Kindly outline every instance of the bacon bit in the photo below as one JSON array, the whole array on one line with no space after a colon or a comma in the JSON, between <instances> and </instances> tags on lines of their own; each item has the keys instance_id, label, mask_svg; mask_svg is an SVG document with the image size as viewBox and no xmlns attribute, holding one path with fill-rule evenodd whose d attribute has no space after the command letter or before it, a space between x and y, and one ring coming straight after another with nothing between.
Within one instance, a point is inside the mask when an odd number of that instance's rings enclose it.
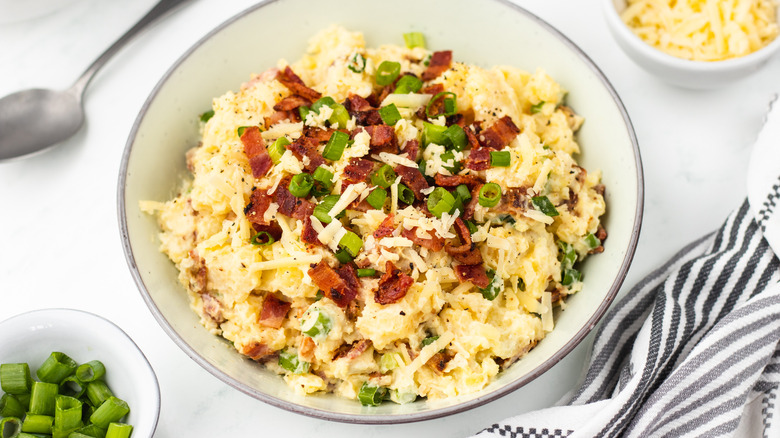
<instances>
[{"instance_id":1,"label":"bacon bit","mask_svg":"<svg viewBox=\"0 0 780 438\"><path fill-rule=\"evenodd\" d=\"M486 288L490 283L490 281L486 274L486 272L482 265L467 265L461 264L454 267L456 277L462 282L470 281L473 284L481 288Z\"/></svg>"},{"instance_id":2,"label":"bacon bit","mask_svg":"<svg viewBox=\"0 0 780 438\"><path fill-rule=\"evenodd\" d=\"M384 219L377 229L373 234L374 238L378 240L382 238L392 236L395 229L394 219L394 215L390 214Z\"/></svg>"},{"instance_id":3,"label":"bacon bit","mask_svg":"<svg viewBox=\"0 0 780 438\"><path fill-rule=\"evenodd\" d=\"M518 188L508 188L503 194L500 202L496 209L497 211L510 213L515 216L520 216L525 210L527 212L530 201L528 194L528 188L524 187Z\"/></svg>"},{"instance_id":4,"label":"bacon bit","mask_svg":"<svg viewBox=\"0 0 780 438\"><path fill-rule=\"evenodd\" d=\"M462 218L466 220L470 220L473 216L475 211L478 204L478 198L480 190L484 184L478 184L472 188L471 193L471 198L465 207L463 213Z\"/></svg>"},{"instance_id":5,"label":"bacon bit","mask_svg":"<svg viewBox=\"0 0 780 438\"><path fill-rule=\"evenodd\" d=\"M352 272L347 269L340 269L339 272L335 271L325 262L321 261L309 269L308 273L314 283L323 291L325 295L336 303L339 307L344 308L357 296L359 283L353 269L348 265Z\"/></svg>"},{"instance_id":6,"label":"bacon bit","mask_svg":"<svg viewBox=\"0 0 780 438\"><path fill-rule=\"evenodd\" d=\"M394 127L386 125L373 125L362 128L371 136L370 144L369 145L371 152L376 153L387 152L392 154L396 154L400 151L395 133Z\"/></svg>"},{"instance_id":7,"label":"bacon bit","mask_svg":"<svg viewBox=\"0 0 780 438\"><path fill-rule=\"evenodd\" d=\"M268 232L273 237L276 242L281 238L282 232L281 228L276 221L268 225L264 225L252 224L252 228L258 233L262 231Z\"/></svg>"},{"instance_id":8,"label":"bacon bit","mask_svg":"<svg viewBox=\"0 0 780 438\"><path fill-rule=\"evenodd\" d=\"M277 111L288 111L296 109L302 106L306 106L311 104L311 101L301 96L295 95L291 95L286 97L273 106L273 109Z\"/></svg>"},{"instance_id":9,"label":"bacon bit","mask_svg":"<svg viewBox=\"0 0 780 438\"><path fill-rule=\"evenodd\" d=\"M450 68L452 61L452 51L438 51L433 53L429 62L427 69L422 74L422 80L426 82L436 78L445 71Z\"/></svg>"},{"instance_id":10,"label":"bacon bit","mask_svg":"<svg viewBox=\"0 0 780 438\"><path fill-rule=\"evenodd\" d=\"M608 235L605 229L602 225L599 225L599 226L595 235L596 239L597 238L603 243L606 239ZM594 248L589 251L589 254L594 254L601 253L605 250L604 249L603 245L599 245L598 247Z\"/></svg>"},{"instance_id":11,"label":"bacon bit","mask_svg":"<svg viewBox=\"0 0 780 438\"><path fill-rule=\"evenodd\" d=\"M427 94L436 95L440 93L445 91L444 88L443 84L439 83L435 84L432 84L422 89L421 92L423 94Z\"/></svg>"},{"instance_id":12,"label":"bacon bit","mask_svg":"<svg viewBox=\"0 0 780 438\"><path fill-rule=\"evenodd\" d=\"M194 249L189 252L189 257L193 260L194 266L189 268L189 272L191 279L189 283L189 288L194 292L202 294L207 293L207 268L204 260Z\"/></svg>"},{"instance_id":13,"label":"bacon bit","mask_svg":"<svg viewBox=\"0 0 780 438\"><path fill-rule=\"evenodd\" d=\"M447 366L450 360L454 358L454 354L449 353L440 351L433 355L426 363L439 373L443 373Z\"/></svg>"},{"instance_id":14,"label":"bacon bit","mask_svg":"<svg viewBox=\"0 0 780 438\"><path fill-rule=\"evenodd\" d=\"M335 130L333 129L324 129L316 127L308 126L304 126L303 132L303 136L313 139L319 144L326 143L330 138ZM349 133L348 132L344 130L345 133Z\"/></svg>"},{"instance_id":15,"label":"bacon bit","mask_svg":"<svg viewBox=\"0 0 780 438\"><path fill-rule=\"evenodd\" d=\"M377 107L379 107L386 97L392 93L395 89L395 83L383 87L380 91L378 95L372 95L373 104Z\"/></svg>"},{"instance_id":16,"label":"bacon bit","mask_svg":"<svg viewBox=\"0 0 780 438\"><path fill-rule=\"evenodd\" d=\"M479 138L480 142L483 146L496 149L500 149L507 145L520 133L520 129L515 124L509 116L505 116L498 120L491 126L480 133Z\"/></svg>"},{"instance_id":17,"label":"bacon bit","mask_svg":"<svg viewBox=\"0 0 780 438\"><path fill-rule=\"evenodd\" d=\"M602 196L604 196L605 192L605 186L602 184L598 184L593 187L593 188L596 193Z\"/></svg>"},{"instance_id":18,"label":"bacon bit","mask_svg":"<svg viewBox=\"0 0 780 438\"><path fill-rule=\"evenodd\" d=\"M273 195L274 202L279 205L278 212L290 217L304 221L308 217L311 215L315 206L311 201L296 197L289 192L288 188L291 178L290 176L285 176L279 183L276 190Z\"/></svg>"},{"instance_id":19,"label":"bacon bit","mask_svg":"<svg viewBox=\"0 0 780 438\"><path fill-rule=\"evenodd\" d=\"M376 303L383 305L394 303L402 299L406 294L408 290L414 282L413 278L404 273L394 265L391 261L386 261L386 273L379 279L378 287L374 292L374 299Z\"/></svg>"},{"instance_id":20,"label":"bacon bit","mask_svg":"<svg viewBox=\"0 0 780 438\"><path fill-rule=\"evenodd\" d=\"M250 165L254 177L259 178L265 175L272 166L273 163L266 149L259 127L255 126L251 126L246 128L243 134L240 138L243 144L245 153L249 160Z\"/></svg>"},{"instance_id":21,"label":"bacon bit","mask_svg":"<svg viewBox=\"0 0 780 438\"><path fill-rule=\"evenodd\" d=\"M304 162L303 158L304 156L308 157L308 163L304 165L305 169L312 172L318 167L326 163L324 159L317 149L318 143L315 138L304 136L302 136L286 146L300 161Z\"/></svg>"},{"instance_id":22,"label":"bacon bit","mask_svg":"<svg viewBox=\"0 0 780 438\"><path fill-rule=\"evenodd\" d=\"M343 180L342 189L349 185L368 181L370 173L371 173L374 167L374 161L360 158L351 158L348 165L344 169L343 174L345 179Z\"/></svg>"},{"instance_id":23,"label":"bacon bit","mask_svg":"<svg viewBox=\"0 0 780 438\"><path fill-rule=\"evenodd\" d=\"M203 304L203 310L206 315L210 317L213 321L217 323L221 323L225 321L225 319L222 313L222 306L219 300L212 296L208 293L201 293L200 296L202 300Z\"/></svg>"},{"instance_id":24,"label":"bacon bit","mask_svg":"<svg viewBox=\"0 0 780 438\"><path fill-rule=\"evenodd\" d=\"M291 303L282 300L273 294L268 294L263 301L261 313L258 320L259 325L277 329L281 327L291 306Z\"/></svg>"},{"instance_id":25,"label":"bacon bit","mask_svg":"<svg viewBox=\"0 0 780 438\"><path fill-rule=\"evenodd\" d=\"M352 94L345 100L344 105L350 115L354 117L357 125L365 126L374 125L379 125L384 124L376 108L373 108L368 100L360 96Z\"/></svg>"},{"instance_id":26,"label":"bacon bit","mask_svg":"<svg viewBox=\"0 0 780 438\"><path fill-rule=\"evenodd\" d=\"M476 149L480 147L479 141L475 133L475 130L480 127L476 124L472 124L464 127L464 131L466 135L468 144L472 150Z\"/></svg>"},{"instance_id":27,"label":"bacon bit","mask_svg":"<svg viewBox=\"0 0 780 438\"><path fill-rule=\"evenodd\" d=\"M361 355L372 345L372 340L362 339L357 341L356 341L349 345L345 344L341 345L337 350L332 360L336 360L338 359L345 358L349 360L353 360Z\"/></svg>"},{"instance_id":28,"label":"bacon bit","mask_svg":"<svg viewBox=\"0 0 780 438\"><path fill-rule=\"evenodd\" d=\"M419 141L415 139L407 141L404 146L403 151L411 161L417 161L419 154Z\"/></svg>"},{"instance_id":29,"label":"bacon bit","mask_svg":"<svg viewBox=\"0 0 780 438\"><path fill-rule=\"evenodd\" d=\"M473 170L480 171L489 169L491 166L490 153L493 149L485 147L479 147L471 150L469 155L466 161L466 168Z\"/></svg>"},{"instance_id":30,"label":"bacon bit","mask_svg":"<svg viewBox=\"0 0 780 438\"><path fill-rule=\"evenodd\" d=\"M244 209L244 213L246 217L251 223L261 225L268 225L268 222L264 219L264 215L273 199L265 191L254 188L251 194L249 202Z\"/></svg>"},{"instance_id":31,"label":"bacon bit","mask_svg":"<svg viewBox=\"0 0 780 438\"><path fill-rule=\"evenodd\" d=\"M295 110L290 110L288 111L276 111L270 116L264 117L264 122L266 129L267 129L276 124L285 120L289 120L291 122L299 122L300 120L299 112Z\"/></svg>"},{"instance_id":32,"label":"bacon bit","mask_svg":"<svg viewBox=\"0 0 780 438\"><path fill-rule=\"evenodd\" d=\"M448 187L456 187L462 184L464 184L471 188L475 186L483 183L482 179L476 175L454 175L450 176L438 173L435 176L435 184L439 186Z\"/></svg>"},{"instance_id":33,"label":"bacon bit","mask_svg":"<svg viewBox=\"0 0 780 438\"><path fill-rule=\"evenodd\" d=\"M417 232L417 227L413 227L411 230L403 229L401 233L402 236L410 240L415 244L433 251L440 251L444 246L444 239L429 232L424 233L430 237L426 238L422 238L418 237Z\"/></svg>"},{"instance_id":34,"label":"bacon bit","mask_svg":"<svg viewBox=\"0 0 780 438\"><path fill-rule=\"evenodd\" d=\"M276 76L276 79L286 87L294 94L301 96L313 102L321 97L320 93L306 86L299 76L288 66L283 71L279 71Z\"/></svg>"},{"instance_id":35,"label":"bacon bit","mask_svg":"<svg viewBox=\"0 0 780 438\"><path fill-rule=\"evenodd\" d=\"M416 199L421 201L424 197L422 190L429 188L429 184L419 169L401 165L397 165L394 170L400 176L403 183L412 190Z\"/></svg>"},{"instance_id":36,"label":"bacon bit","mask_svg":"<svg viewBox=\"0 0 780 438\"><path fill-rule=\"evenodd\" d=\"M304 219L303 224L303 228L301 234L301 241L308 244L315 245L322 245L318 238L318 232L313 228L311 218L310 216Z\"/></svg>"},{"instance_id":37,"label":"bacon bit","mask_svg":"<svg viewBox=\"0 0 780 438\"><path fill-rule=\"evenodd\" d=\"M472 241L470 232L468 228L460 217L455 219L455 228L457 233L461 240L462 244L458 246L454 246L448 243L444 248L447 253L453 257L457 261L465 265L480 265L483 261L481 254L477 245Z\"/></svg>"},{"instance_id":38,"label":"bacon bit","mask_svg":"<svg viewBox=\"0 0 780 438\"><path fill-rule=\"evenodd\" d=\"M249 344L245 345L241 348L240 353L247 356L252 359L256 361L261 361L267 359L275 353L275 351L268 347L266 344L260 343L256 341L253 341Z\"/></svg>"},{"instance_id":39,"label":"bacon bit","mask_svg":"<svg viewBox=\"0 0 780 438\"><path fill-rule=\"evenodd\" d=\"M350 94L345 101L344 105L348 112L352 115L352 112L365 111L373 108L368 100L358 95L354 94Z\"/></svg>"},{"instance_id":40,"label":"bacon bit","mask_svg":"<svg viewBox=\"0 0 780 438\"><path fill-rule=\"evenodd\" d=\"M312 362L314 358L314 352L316 345L311 337L307 336L303 336L299 348L298 353L300 357L304 360L308 362Z\"/></svg>"}]
</instances>

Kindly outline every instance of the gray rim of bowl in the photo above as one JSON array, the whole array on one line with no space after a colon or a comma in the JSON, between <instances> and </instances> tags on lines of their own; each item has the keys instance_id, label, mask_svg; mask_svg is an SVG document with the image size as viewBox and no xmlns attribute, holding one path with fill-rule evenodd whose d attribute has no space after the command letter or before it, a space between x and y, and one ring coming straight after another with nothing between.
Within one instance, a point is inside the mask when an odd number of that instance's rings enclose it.
<instances>
[{"instance_id":1,"label":"gray rim of bowl","mask_svg":"<svg viewBox=\"0 0 780 438\"><path fill-rule=\"evenodd\" d=\"M385 415L360 415L336 413L299 405L285 401L245 386L220 370L204 359L179 336L164 317L149 294L135 262L129 238L125 206L125 189L127 166L137 132L146 112L163 86L182 63L204 43L223 30L249 13L280 0L269 0L243 10L215 28L197 42L180 57L159 81L142 107L129 135L121 161L117 190L118 202L118 218L122 243L127 262L134 280L144 300L159 324L172 340L193 360L216 377L235 389L276 407L315 418L357 424L393 424L414 422L439 418L468 410L505 396L532 381L555 365L576 347L595 326L610 306L625 279L635 252L641 227L644 201L643 168L638 143L631 121L621 100L607 78L591 59L573 42L550 24L523 8L506 0L493 0L509 7L531 19L554 35L572 50L599 78L612 97L622 116L632 144L637 172L637 202L630 242L617 276L604 300L580 331L559 350L535 369L521 378L491 392L460 404L413 414Z\"/></svg>"},{"instance_id":2,"label":"gray rim of bowl","mask_svg":"<svg viewBox=\"0 0 780 438\"><path fill-rule=\"evenodd\" d=\"M153 379L157 389L156 393L155 402L157 407L155 416L152 421L152 428L150 432L149 438L153 437L159 420L159 416L161 405L161 396L159 388L159 381L151 364L146 356L141 349L135 342L123 329L113 322L102 316L89 312L77 309L65 308L48 308L44 309L39 309L30 311L15 315L4 320L0 324L32 314L49 312L54 311L60 311L77 313L102 320L117 329L135 348L141 356Z\"/></svg>"}]
</instances>

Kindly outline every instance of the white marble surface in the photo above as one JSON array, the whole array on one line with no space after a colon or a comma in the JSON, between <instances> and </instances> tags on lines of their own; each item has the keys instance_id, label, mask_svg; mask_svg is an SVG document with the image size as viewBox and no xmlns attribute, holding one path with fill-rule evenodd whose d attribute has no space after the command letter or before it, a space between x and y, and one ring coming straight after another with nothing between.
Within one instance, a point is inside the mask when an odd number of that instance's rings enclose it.
<instances>
[{"instance_id":1,"label":"white marble surface","mask_svg":"<svg viewBox=\"0 0 780 438\"><path fill-rule=\"evenodd\" d=\"M584 344L537 381L508 396L477 409L448 418L396 426L364 426L333 423L300 416L264 404L229 387L196 365L166 336L147 309L128 272L120 244L116 213L116 183L120 158L130 128L147 95L170 65L208 30L252 4L253 0L197 0L148 31L119 53L94 80L86 95L87 126L75 137L50 152L23 161L0 163L0 320L25 311L46 307L70 307L90 311L112 319L139 344L155 369L161 385L162 409L156 437L252 435L256 434L329 437L466 436L499 419L521 411L550 406L575 384L585 357ZM753 77L719 90L691 91L671 87L642 71L624 56L607 31L597 1L547 0L515 0L571 37L603 70L620 95L634 123L644 163L646 190L644 221L639 245L624 290L691 240L717 227L730 211L744 199L748 158L770 96L780 90L780 58L776 57ZM66 88L105 47L148 10L155 0L78 0L65 9L32 21L0 25L0 96L27 87Z\"/></svg>"}]
</instances>

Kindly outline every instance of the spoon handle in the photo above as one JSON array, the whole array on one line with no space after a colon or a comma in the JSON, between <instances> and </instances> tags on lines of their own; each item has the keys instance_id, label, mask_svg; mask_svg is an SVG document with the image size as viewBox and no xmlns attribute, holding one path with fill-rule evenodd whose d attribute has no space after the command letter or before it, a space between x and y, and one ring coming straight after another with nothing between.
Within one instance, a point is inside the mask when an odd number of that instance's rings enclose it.
<instances>
[{"instance_id":1,"label":"spoon handle","mask_svg":"<svg viewBox=\"0 0 780 438\"><path fill-rule=\"evenodd\" d=\"M86 69L69 90L80 101L85 89L95 75L105 64L109 59L142 30L150 24L173 9L177 6L191 0L161 0L144 16L131 28L107 49Z\"/></svg>"}]
</instances>

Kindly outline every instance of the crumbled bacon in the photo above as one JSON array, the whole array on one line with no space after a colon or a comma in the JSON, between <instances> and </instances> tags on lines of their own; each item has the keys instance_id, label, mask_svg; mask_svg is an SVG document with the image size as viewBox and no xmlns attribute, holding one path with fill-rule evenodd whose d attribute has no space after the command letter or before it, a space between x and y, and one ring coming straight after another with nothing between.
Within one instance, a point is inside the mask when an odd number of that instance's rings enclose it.
<instances>
[{"instance_id":1,"label":"crumbled bacon","mask_svg":"<svg viewBox=\"0 0 780 438\"><path fill-rule=\"evenodd\" d=\"M250 165L254 177L259 178L265 175L272 166L273 163L266 149L259 127L255 126L251 126L246 128L240 138L243 144L244 151L249 160Z\"/></svg>"},{"instance_id":2,"label":"crumbled bacon","mask_svg":"<svg viewBox=\"0 0 780 438\"><path fill-rule=\"evenodd\" d=\"M275 295L269 293L265 298L262 304L262 309L257 323L262 326L277 329L281 327L291 306L291 303L282 300Z\"/></svg>"},{"instance_id":3,"label":"crumbled bacon","mask_svg":"<svg viewBox=\"0 0 780 438\"><path fill-rule=\"evenodd\" d=\"M276 190L273 195L274 202L279 205L278 212L295 219L304 220L311 215L315 206L311 201L296 197L289 192L288 188L291 178L290 176L285 176L279 183Z\"/></svg>"},{"instance_id":4,"label":"crumbled bacon","mask_svg":"<svg viewBox=\"0 0 780 438\"><path fill-rule=\"evenodd\" d=\"M417 227L413 227L412 229L403 229L401 233L402 236L410 240L415 244L433 251L440 251L444 246L444 239L431 232L424 232L429 236L426 238L422 238L417 235Z\"/></svg>"},{"instance_id":5,"label":"crumbled bacon","mask_svg":"<svg viewBox=\"0 0 780 438\"><path fill-rule=\"evenodd\" d=\"M344 344L338 348L332 360L344 358L351 360L356 358L363 354L372 344L372 340L362 339L352 343L348 345Z\"/></svg>"},{"instance_id":6,"label":"crumbled bacon","mask_svg":"<svg viewBox=\"0 0 780 438\"><path fill-rule=\"evenodd\" d=\"M426 82L436 78L445 71L450 68L452 61L452 51L437 51L432 54L427 68L422 74L422 80Z\"/></svg>"},{"instance_id":7,"label":"crumbled bacon","mask_svg":"<svg viewBox=\"0 0 780 438\"><path fill-rule=\"evenodd\" d=\"M467 141L471 150L476 149L480 147L479 141L474 130L479 128L479 125L474 123L468 126L464 126L464 132L466 135Z\"/></svg>"},{"instance_id":8,"label":"crumbled bacon","mask_svg":"<svg viewBox=\"0 0 780 438\"><path fill-rule=\"evenodd\" d=\"M309 126L304 126L303 131L303 136L316 140L317 143L320 144L327 142L330 138L335 130L333 129L325 129L317 127Z\"/></svg>"},{"instance_id":9,"label":"crumbled bacon","mask_svg":"<svg viewBox=\"0 0 780 438\"><path fill-rule=\"evenodd\" d=\"M344 103L344 105L348 112L359 111L365 111L373 108L368 100L358 95L354 94L350 94Z\"/></svg>"},{"instance_id":10,"label":"crumbled bacon","mask_svg":"<svg viewBox=\"0 0 780 438\"><path fill-rule=\"evenodd\" d=\"M471 149L470 153L466 160L466 167L469 169L479 171L486 170L491 167L490 152L494 150L489 148L483 147L478 147L480 148Z\"/></svg>"},{"instance_id":11,"label":"crumbled bacon","mask_svg":"<svg viewBox=\"0 0 780 438\"><path fill-rule=\"evenodd\" d=\"M443 352L438 352L431 357L426 364L431 365L438 373L443 373L447 366L449 362L454 356L454 354L445 351Z\"/></svg>"},{"instance_id":12,"label":"crumbled bacon","mask_svg":"<svg viewBox=\"0 0 780 438\"><path fill-rule=\"evenodd\" d=\"M466 265L477 265L482 263L483 261L481 254L477 245L472 241L470 232L468 228L460 217L457 217L455 223L455 229L461 241L461 245L457 246L454 246L448 243L444 248L446 252L459 262Z\"/></svg>"},{"instance_id":13,"label":"crumbled bacon","mask_svg":"<svg viewBox=\"0 0 780 438\"><path fill-rule=\"evenodd\" d=\"M470 188L483 183L482 179L478 176L474 175L452 175L450 176L439 173L435 174L435 184L439 186L448 187L456 187L462 184L466 185Z\"/></svg>"},{"instance_id":14,"label":"crumbled bacon","mask_svg":"<svg viewBox=\"0 0 780 438\"><path fill-rule=\"evenodd\" d=\"M349 185L368 181L369 176L374 167L374 162L368 159L356 158L351 158L348 165L345 167L343 172L344 178L342 185L343 188Z\"/></svg>"},{"instance_id":15,"label":"crumbled bacon","mask_svg":"<svg viewBox=\"0 0 780 438\"><path fill-rule=\"evenodd\" d=\"M351 116L355 117L356 124L361 126L376 125L381 125L383 122L379 114L377 109L373 108L368 100L360 96L352 94L348 97L344 103L344 105L350 115Z\"/></svg>"},{"instance_id":16,"label":"crumbled bacon","mask_svg":"<svg viewBox=\"0 0 780 438\"><path fill-rule=\"evenodd\" d=\"M303 228L301 234L301 241L308 244L317 245L322 245L318 238L318 232L313 228L312 223L311 216L304 218L303 224Z\"/></svg>"},{"instance_id":17,"label":"crumbled bacon","mask_svg":"<svg viewBox=\"0 0 780 438\"><path fill-rule=\"evenodd\" d=\"M423 94L430 94L435 96L436 95L442 92L444 92L444 88L443 84L439 83L435 84L432 84L424 88L420 91Z\"/></svg>"},{"instance_id":18,"label":"crumbled bacon","mask_svg":"<svg viewBox=\"0 0 780 438\"><path fill-rule=\"evenodd\" d=\"M403 151L411 161L417 161L419 154L419 141L415 139L411 139L406 142L404 146Z\"/></svg>"},{"instance_id":19,"label":"crumbled bacon","mask_svg":"<svg viewBox=\"0 0 780 438\"><path fill-rule=\"evenodd\" d=\"M203 306L203 312L212 319L215 323L221 323L225 321L225 319L222 313L222 306L220 301L208 293L201 293L200 296L202 300Z\"/></svg>"},{"instance_id":20,"label":"crumbled bacon","mask_svg":"<svg viewBox=\"0 0 780 438\"><path fill-rule=\"evenodd\" d=\"M264 118L264 122L266 129L280 122L287 120L291 122L299 122L300 120L299 112L296 110L290 110L288 111L276 111L269 116Z\"/></svg>"},{"instance_id":21,"label":"crumbled bacon","mask_svg":"<svg viewBox=\"0 0 780 438\"><path fill-rule=\"evenodd\" d=\"M323 291L325 295L336 303L340 307L344 308L357 296L359 283L353 268L351 272L346 269L337 271L333 269L326 263L321 261L309 269L308 273L314 283Z\"/></svg>"},{"instance_id":22,"label":"crumbled bacon","mask_svg":"<svg viewBox=\"0 0 780 438\"><path fill-rule=\"evenodd\" d=\"M303 162L305 169L312 173L317 167L325 164L325 160L319 152L317 148L319 143L316 138L304 136L302 136L286 146L296 157ZM308 161L303 159L303 157L307 157Z\"/></svg>"},{"instance_id":23,"label":"crumbled bacon","mask_svg":"<svg viewBox=\"0 0 780 438\"><path fill-rule=\"evenodd\" d=\"M316 345L311 337L307 336L303 336L301 340L300 346L298 351L300 358L308 362L312 362L314 358L314 352Z\"/></svg>"},{"instance_id":24,"label":"crumbled bacon","mask_svg":"<svg viewBox=\"0 0 780 438\"><path fill-rule=\"evenodd\" d=\"M418 168L414 168L402 165L397 165L394 170L400 176L403 183L412 190L416 199L421 201L424 197L422 190L429 188L429 184Z\"/></svg>"},{"instance_id":25,"label":"crumbled bacon","mask_svg":"<svg viewBox=\"0 0 780 438\"><path fill-rule=\"evenodd\" d=\"M392 236L395 229L394 220L394 216L391 212L382 222L377 229L373 234L374 238L378 240L382 238Z\"/></svg>"},{"instance_id":26,"label":"crumbled bacon","mask_svg":"<svg viewBox=\"0 0 780 438\"><path fill-rule=\"evenodd\" d=\"M275 78L293 93L303 97L313 102L321 97L320 93L306 86L299 76L288 66L283 70L278 71Z\"/></svg>"},{"instance_id":27,"label":"crumbled bacon","mask_svg":"<svg viewBox=\"0 0 780 438\"><path fill-rule=\"evenodd\" d=\"M207 293L207 276L208 272L204 259L199 255L195 249L192 249L189 253L190 258L193 260L194 264L189 270L190 277L189 286L190 290L197 293Z\"/></svg>"},{"instance_id":28,"label":"crumbled bacon","mask_svg":"<svg viewBox=\"0 0 780 438\"><path fill-rule=\"evenodd\" d=\"M607 237L607 233L605 229L602 225L599 225L599 226L595 235L596 239L597 238L603 243L604 241ZM600 245L595 248L591 249L588 254L594 254L601 253L605 250L604 249L603 245Z\"/></svg>"},{"instance_id":29,"label":"crumbled bacon","mask_svg":"<svg viewBox=\"0 0 780 438\"><path fill-rule=\"evenodd\" d=\"M504 116L489 127L481 131L478 137L482 146L497 149L501 149L507 145L520 133L520 129L515 124L509 116Z\"/></svg>"},{"instance_id":30,"label":"crumbled bacon","mask_svg":"<svg viewBox=\"0 0 780 438\"><path fill-rule=\"evenodd\" d=\"M284 98L273 106L273 109L277 111L288 111L299 108L301 106L306 106L311 104L311 101L301 96L295 95L291 95Z\"/></svg>"},{"instance_id":31,"label":"crumbled bacon","mask_svg":"<svg viewBox=\"0 0 780 438\"><path fill-rule=\"evenodd\" d=\"M273 199L263 190L255 188L250 196L249 202L245 208L244 213L246 217L251 223L261 225L268 225L268 221L265 220L264 215Z\"/></svg>"},{"instance_id":32,"label":"crumbled bacon","mask_svg":"<svg viewBox=\"0 0 780 438\"><path fill-rule=\"evenodd\" d=\"M468 220L472 218L474 214L476 207L478 204L478 198L480 190L484 184L478 184L471 189L471 198L465 207L463 212L462 219Z\"/></svg>"},{"instance_id":33,"label":"crumbled bacon","mask_svg":"<svg viewBox=\"0 0 780 438\"><path fill-rule=\"evenodd\" d=\"M242 346L240 351L242 355L243 354L256 361L262 361L267 359L276 352L265 344L256 341L252 341L252 342L246 345Z\"/></svg>"},{"instance_id":34,"label":"crumbled bacon","mask_svg":"<svg viewBox=\"0 0 780 438\"><path fill-rule=\"evenodd\" d=\"M372 153L389 152L387 153L396 154L399 152L399 148L394 127L386 125L373 125L371 126L365 126L363 129L371 136L369 147Z\"/></svg>"},{"instance_id":35,"label":"crumbled bacon","mask_svg":"<svg viewBox=\"0 0 780 438\"><path fill-rule=\"evenodd\" d=\"M506 189L503 193L499 205L495 207L497 211L509 213L514 216L518 216L527 211L530 202L530 198L528 194L528 188L524 187L515 187Z\"/></svg>"},{"instance_id":36,"label":"crumbled bacon","mask_svg":"<svg viewBox=\"0 0 780 438\"><path fill-rule=\"evenodd\" d=\"M386 261L386 273L379 279L378 287L374 292L374 299L376 303L384 305L394 303L402 299L406 294L408 290L414 282L413 278L404 273L394 265L391 261Z\"/></svg>"},{"instance_id":37,"label":"crumbled bacon","mask_svg":"<svg viewBox=\"0 0 780 438\"><path fill-rule=\"evenodd\" d=\"M252 227L257 233L262 232L266 232L270 234L274 239L276 241L280 239L282 234L281 228L276 221L268 225L252 224Z\"/></svg>"},{"instance_id":38,"label":"crumbled bacon","mask_svg":"<svg viewBox=\"0 0 780 438\"><path fill-rule=\"evenodd\" d=\"M459 281L464 282L468 281L481 288L485 288L490 284L490 280L487 276L484 267L481 265L467 265L461 264L454 267L455 273Z\"/></svg>"}]
</instances>

